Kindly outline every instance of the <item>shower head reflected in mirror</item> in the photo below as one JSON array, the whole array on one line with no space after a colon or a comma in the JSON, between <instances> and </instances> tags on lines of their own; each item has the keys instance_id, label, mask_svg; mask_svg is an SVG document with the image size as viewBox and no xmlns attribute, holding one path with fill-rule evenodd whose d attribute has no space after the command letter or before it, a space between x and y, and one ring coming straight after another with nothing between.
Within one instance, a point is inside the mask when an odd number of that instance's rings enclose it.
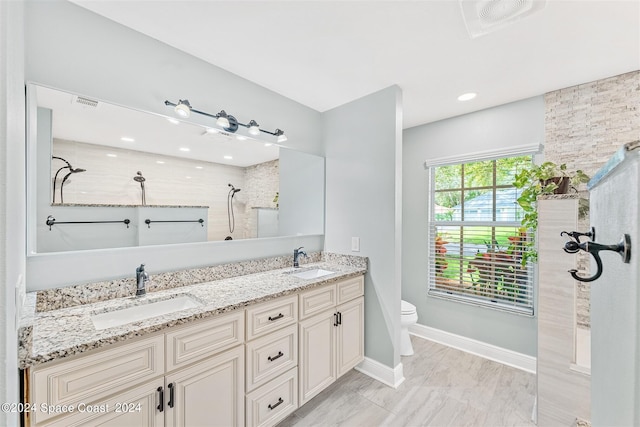
<instances>
[{"instance_id":1,"label":"shower head reflected in mirror","mask_svg":"<svg viewBox=\"0 0 640 427\"><path fill-rule=\"evenodd\" d=\"M54 177L53 184L53 196L52 203L55 203L55 194L57 179L58 174L64 169L69 169L69 173L65 175L61 183L60 190L60 203L64 203L63 200L63 188L65 183L68 179L71 174L85 172L87 169L79 168L73 168L69 162L63 158L55 156L52 156L52 159L62 160L67 165L58 169Z\"/></svg>"},{"instance_id":2,"label":"shower head reflected in mirror","mask_svg":"<svg viewBox=\"0 0 640 427\"><path fill-rule=\"evenodd\" d=\"M143 176L141 171L137 171L135 177L134 175L133 180L140 183L141 187L141 200L142 206L146 206L146 202L145 187L144 183L146 180Z\"/></svg>"},{"instance_id":3,"label":"shower head reflected in mirror","mask_svg":"<svg viewBox=\"0 0 640 427\"><path fill-rule=\"evenodd\" d=\"M231 196L236 195L234 194L241 191L241 189L240 188L236 188L230 183L227 185L232 188L231 189L230 192Z\"/></svg>"}]
</instances>

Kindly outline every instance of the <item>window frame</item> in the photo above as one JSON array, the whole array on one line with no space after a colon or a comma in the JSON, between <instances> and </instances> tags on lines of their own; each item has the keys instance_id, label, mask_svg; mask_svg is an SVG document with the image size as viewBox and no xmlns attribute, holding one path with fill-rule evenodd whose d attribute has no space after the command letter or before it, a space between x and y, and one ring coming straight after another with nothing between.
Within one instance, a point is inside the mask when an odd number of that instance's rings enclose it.
<instances>
[{"instance_id":1,"label":"window frame","mask_svg":"<svg viewBox=\"0 0 640 427\"><path fill-rule=\"evenodd\" d=\"M500 159L523 156L530 156L533 164L539 151L538 149L530 148L521 150L514 150L502 153L492 152L483 153L477 157L472 154L457 159L449 158L424 163L428 173L428 186L429 194L428 198L427 239L427 252L428 256L427 267L427 296L452 301L531 317L535 317L535 304L537 285L537 267L531 263L526 266L528 290L529 295L528 304L513 304L498 300L491 300L483 296L474 296L468 293L458 293L436 288L435 263L435 251L436 227L445 225L456 226L487 226L492 227L492 233L495 233L495 228L503 227L521 227L520 221L501 221L497 220L477 221L466 220L456 221L447 221L437 220L435 210L436 184L435 175L437 167L460 165L486 161L496 161ZM495 194L497 190L514 187L507 185L496 185L496 163L493 163L493 177L491 186L483 186ZM469 188L476 189L480 187L464 187L464 175L461 175L461 184L460 188L439 189L438 191L460 191L462 200L464 197L464 191ZM537 236L535 231L528 230L527 235L532 236L537 246ZM495 195L492 202L493 218L497 212Z\"/></svg>"}]
</instances>

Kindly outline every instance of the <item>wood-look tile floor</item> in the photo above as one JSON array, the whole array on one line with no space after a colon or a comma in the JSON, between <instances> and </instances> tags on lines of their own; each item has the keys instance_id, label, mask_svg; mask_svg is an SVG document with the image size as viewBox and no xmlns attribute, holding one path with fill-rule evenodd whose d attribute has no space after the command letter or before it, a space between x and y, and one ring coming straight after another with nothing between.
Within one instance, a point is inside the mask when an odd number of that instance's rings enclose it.
<instances>
[{"instance_id":1,"label":"wood-look tile floor","mask_svg":"<svg viewBox=\"0 0 640 427\"><path fill-rule=\"evenodd\" d=\"M414 356L402 358L405 380L397 389L389 387L355 370L351 371L280 423L279 427L300 426L349 426L358 427L393 426L535 426L531 419L535 395L535 375L423 339L411 336L415 352Z\"/></svg>"}]
</instances>

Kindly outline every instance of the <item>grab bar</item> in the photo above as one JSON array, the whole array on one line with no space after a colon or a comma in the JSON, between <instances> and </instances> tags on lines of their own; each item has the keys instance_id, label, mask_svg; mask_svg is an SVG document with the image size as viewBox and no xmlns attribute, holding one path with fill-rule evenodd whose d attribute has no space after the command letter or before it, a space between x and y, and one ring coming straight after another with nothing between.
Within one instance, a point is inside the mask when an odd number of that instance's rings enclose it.
<instances>
[{"instance_id":1,"label":"grab bar","mask_svg":"<svg viewBox=\"0 0 640 427\"><path fill-rule=\"evenodd\" d=\"M52 215L48 215L46 222L46 225L49 226L49 230L51 231L53 225L62 224L92 224L115 223L124 223L128 229L131 221L128 219L117 221L67 221L63 222L61 221L57 221Z\"/></svg>"},{"instance_id":2,"label":"grab bar","mask_svg":"<svg viewBox=\"0 0 640 427\"><path fill-rule=\"evenodd\" d=\"M146 223L149 229L152 222L157 223L185 223L196 222L200 223L203 228L204 226L204 221L203 219L193 220L157 220L145 219L145 225Z\"/></svg>"}]
</instances>

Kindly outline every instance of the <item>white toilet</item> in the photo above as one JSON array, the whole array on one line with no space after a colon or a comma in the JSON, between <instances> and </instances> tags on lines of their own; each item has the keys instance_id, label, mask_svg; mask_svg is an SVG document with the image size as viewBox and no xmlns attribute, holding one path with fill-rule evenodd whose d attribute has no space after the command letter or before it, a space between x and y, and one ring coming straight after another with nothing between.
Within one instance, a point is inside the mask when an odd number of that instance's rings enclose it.
<instances>
[{"instance_id":1,"label":"white toilet","mask_svg":"<svg viewBox=\"0 0 640 427\"><path fill-rule=\"evenodd\" d=\"M414 354L412 345L409 334L409 327L417 322L418 318L417 314L416 307L410 303L403 300L401 302L401 315L400 350L401 356L410 356Z\"/></svg>"}]
</instances>

